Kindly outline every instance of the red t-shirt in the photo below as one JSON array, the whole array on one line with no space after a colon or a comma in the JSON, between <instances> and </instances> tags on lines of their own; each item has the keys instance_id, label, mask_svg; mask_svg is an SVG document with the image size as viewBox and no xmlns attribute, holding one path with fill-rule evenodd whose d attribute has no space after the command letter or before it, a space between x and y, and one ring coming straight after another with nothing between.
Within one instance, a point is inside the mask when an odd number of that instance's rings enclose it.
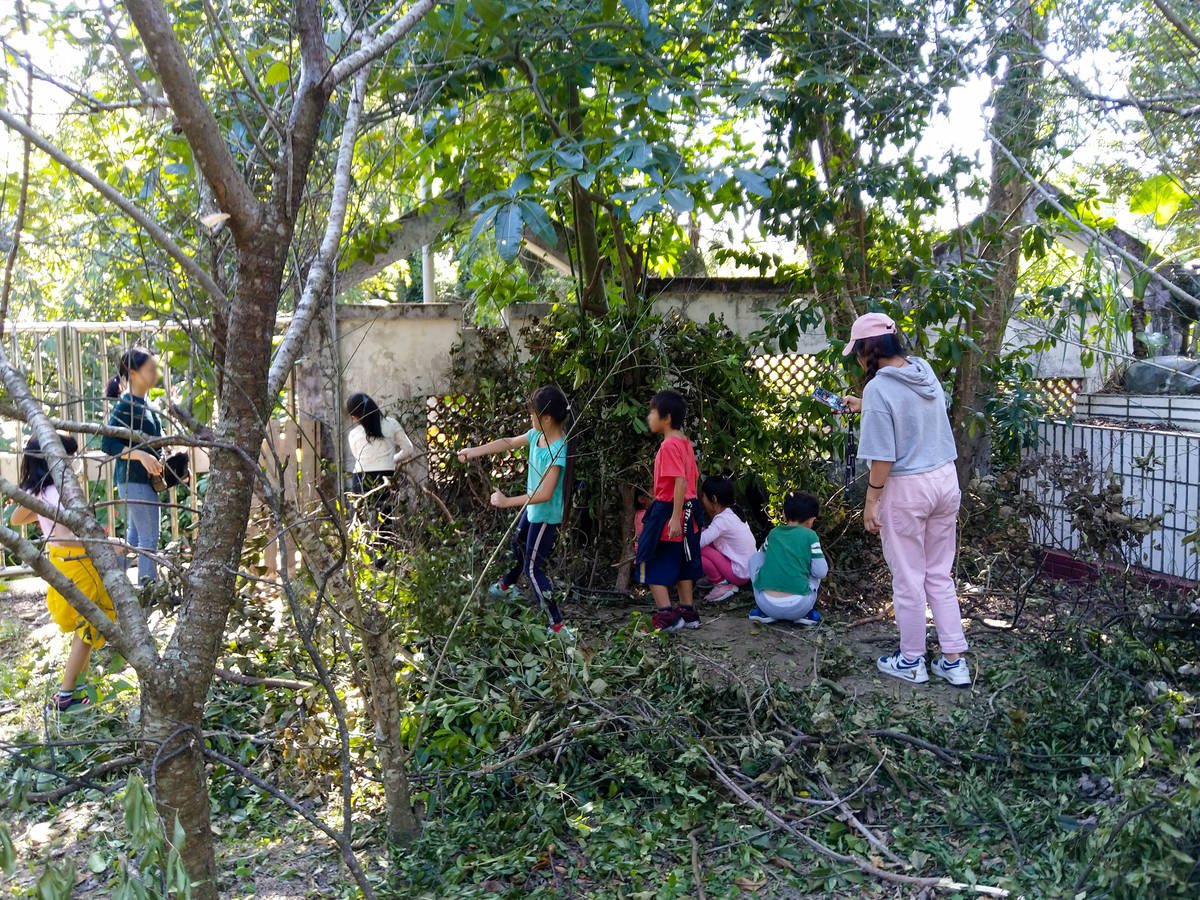
<instances>
[{"instance_id":1,"label":"red t-shirt","mask_svg":"<svg viewBox=\"0 0 1200 900\"><path fill-rule=\"evenodd\" d=\"M681 477L685 478L685 501L697 498L696 485L698 477L698 469L693 447L690 441L681 437L669 437L662 442L655 458L653 476L653 491L654 499L673 503L675 495L675 478ZM661 539L669 541L669 522L664 526ZM698 533L700 524L693 519L692 529Z\"/></svg>"}]
</instances>

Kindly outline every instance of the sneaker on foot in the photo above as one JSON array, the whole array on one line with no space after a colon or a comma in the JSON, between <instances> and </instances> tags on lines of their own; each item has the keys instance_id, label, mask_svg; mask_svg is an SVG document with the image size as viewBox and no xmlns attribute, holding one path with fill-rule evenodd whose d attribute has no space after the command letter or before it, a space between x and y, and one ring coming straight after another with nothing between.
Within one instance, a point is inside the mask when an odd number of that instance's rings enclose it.
<instances>
[{"instance_id":1,"label":"sneaker on foot","mask_svg":"<svg viewBox=\"0 0 1200 900\"><path fill-rule=\"evenodd\" d=\"M749 613L748 618L752 621L765 624L769 624L778 621L778 620L761 611L758 607L754 607Z\"/></svg>"},{"instance_id":2,"label":"sneaker on foot","mask_svg":"<svg viewBox=\"0 0 1200 900\"><path fill-rule=\"evenodd\" d=\"M489 597L494 600L506 600L513 601L519 599L519 595L516 585L505 587L502 582L498 581L490 586L488 592Z\"/></svg>"},{"instance_id":3,"label":"sneaker on foot","mask_svg":"<svg viewBox=\"0 0 1200 900\"><path fill-rule=\"evenodd\" d=\"M60 690L56 691L51 702L54 707L61 713L76 708L91 707L91 698L83 691L77 689L69 692Z\"/></svg>"},{"instance_id":4,"label":"sneaker on foot","mask_svg":"<svg viewBox=\"0 0 1200 900\"><path fill-rule=\"evenodd\" d=\"M727 582L723 582L713 587L711 592L705 596L705 601L715 603L727 600L735 596L738 591L738 587Z\"/></svg>"},{"instance_id":5,"label":"sneaker on foot","mask_svg":"<svg viewBox=\"0 0 1200 900\"><path fill-rule=\"evenodd\" d=\"M684 606L682 605L676 608L683 623L683 627L690 629L697 629L701 627L701 623L699 615L693 606Z\"/></svg>"},{"instance_id":6,"label":"sneaker on foot","mask_svg":"<svg viewBox=\"0 0 1200 900\"><path fill-rule=\"evenodd\" d=\"M674 633L685 627L685 623L678 609L672 607L656 609L651 618L652 625L655 631L669 633Z\"/></svg>"},{"instance_id":7,"label":"sneaker on foot","mask_svg":"<svg viewBox=\"0 0 1200 900\"><path fill-rule=\"evenodd\" d=\"M929 679L924 658L921 657L914 661L908 661L898 649L895 654L885 657L880 657L877 661L877 667L880 672L914 684L926 683Z\"/></svg>"},{"instance_id":8,"label":"sneaker on foot","mask_svg":"<svg viewBox=\"0 0 1200 900\"><path fill-rule=\"evenodd\" d=\"M966 660L961 657L952 662L947 661L943 655L939 655L931 665L932 671L952 685L959 687L968 687L971 683L971 677Z\"/></svg>"},{"instance_id":9,"label":"sneaker on foot","mask_svg":"<svg viewBox=\"0 0 1200 900\"><path fill-rule=\"evenodd\" d=\"M710 579L706 577L702 577L695 581L695 588L699 590L709 590L717 585Z\"/></svg>"},{"instance_id":10,"label":"sneaker on foot","mask_svg":"<svg viewBox=\"0 0 1200 900\"><path fill-rule=\"evenodd\" d=\"M548 626L547 630L550 635L559 637L561 639L568 642L575 642L575 636L562 621L556 624Z\"/></svg>"},{"instance_id":11,"label":"sneaker on foot","mask_svg":"<svg viewBox=\"0 0 1200 900\"><path fill-rule=\"evenodd\" d=\"M803 626L814 626L820 623L822 619L821 614L814 609L799 619L795 620L795 624Z\"/></svg>"}]
</instances>

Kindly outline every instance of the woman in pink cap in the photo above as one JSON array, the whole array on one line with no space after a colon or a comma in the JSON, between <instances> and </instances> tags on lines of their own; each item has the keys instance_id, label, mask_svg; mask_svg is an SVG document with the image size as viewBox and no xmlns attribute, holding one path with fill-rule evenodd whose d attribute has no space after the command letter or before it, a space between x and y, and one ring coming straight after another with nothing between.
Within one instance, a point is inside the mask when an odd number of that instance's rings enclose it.
<instances>
[{"instance_id":1,"label":"woman in pink cap","mask_svg":"<svg viewBox=\"0 0 1200 900\"><path fill-rule=\"evenodd\" d=\"M956 551L956 526L961 497L955 464L957 452L947 412L946 396L930 365L922 359L908 357L894 321L883 313L870 313L855 320L844 353L854 354L866 371L867 381L862 398L846 397L847 410L862 413L858 457L871 462L863 522L868 532L880 534L884 555L892 574L895 617L901 634L898 652L877 661L879 671L912 683L926 683L929 679L926 663L926 605L931 610L942 653L930 665L933 672L955 686L969 686L972 680L963 654L967 648L952 570Z\"/></svg>"}]
</instances>

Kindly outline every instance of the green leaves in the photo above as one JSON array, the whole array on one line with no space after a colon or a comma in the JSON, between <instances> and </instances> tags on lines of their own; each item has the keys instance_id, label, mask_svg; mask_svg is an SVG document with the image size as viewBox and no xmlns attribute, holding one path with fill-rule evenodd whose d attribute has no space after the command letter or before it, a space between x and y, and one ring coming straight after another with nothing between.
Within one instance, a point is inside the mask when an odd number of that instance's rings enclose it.
<instances>
[{"instance_id":1,"label":"green leaves","mask_svg":"<svg viewBox=\"0 0 1200 900\"><path fill-rule=\"evenodd\" d=\"M1180 209L1191 204L1191 200L1184 189L1175 178L1166 174L1161 174L1146 180L1132 196L1130 202L1130 210L1135 213L1152 216L1156 225L1166 225L1172 220Z\"/></svg>"},{"instance_id":2,"label":"green leaves","mask_svg":"<svg viewBox=\"0 0 1200 900\"><path fill-rule=\"evenodd\" d=\"M633 19L639 23L644 28L649 27L649 7L648 0L621 0L622 5Z\"/></svg>"},{"instance_id":3,"label":"green leaves","mask_svg":"<svg viewBox=\"0 0 1200 900\"><path fill-rule=\"evenodd\" d=\"M519 251L522 238L524 221L521 205L515 202L507 204L500 208L496 215L495 224L495 234L496 246L501 258L508 262L515 259Z\"/></svg>"}]
</instances>

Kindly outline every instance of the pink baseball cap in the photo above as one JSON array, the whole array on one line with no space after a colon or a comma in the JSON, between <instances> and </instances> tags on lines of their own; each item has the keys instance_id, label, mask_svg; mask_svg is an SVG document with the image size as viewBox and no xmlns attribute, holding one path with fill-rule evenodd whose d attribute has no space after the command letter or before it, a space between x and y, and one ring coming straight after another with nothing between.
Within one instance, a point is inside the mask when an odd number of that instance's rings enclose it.
<instances>
[{"instance_id":1,"label":"pink baseball cap","mask_svg":"<svg viewBox=\"0 0 1200 900\"><path fill-rule=\"evenodd\" d=\"M857 318L852 326L850 336L843 351L843 355L851 355L856 342L861 339L897 333L897 326L893 319L882 313L868 313Z\"/></svg>"}]
</instances>

